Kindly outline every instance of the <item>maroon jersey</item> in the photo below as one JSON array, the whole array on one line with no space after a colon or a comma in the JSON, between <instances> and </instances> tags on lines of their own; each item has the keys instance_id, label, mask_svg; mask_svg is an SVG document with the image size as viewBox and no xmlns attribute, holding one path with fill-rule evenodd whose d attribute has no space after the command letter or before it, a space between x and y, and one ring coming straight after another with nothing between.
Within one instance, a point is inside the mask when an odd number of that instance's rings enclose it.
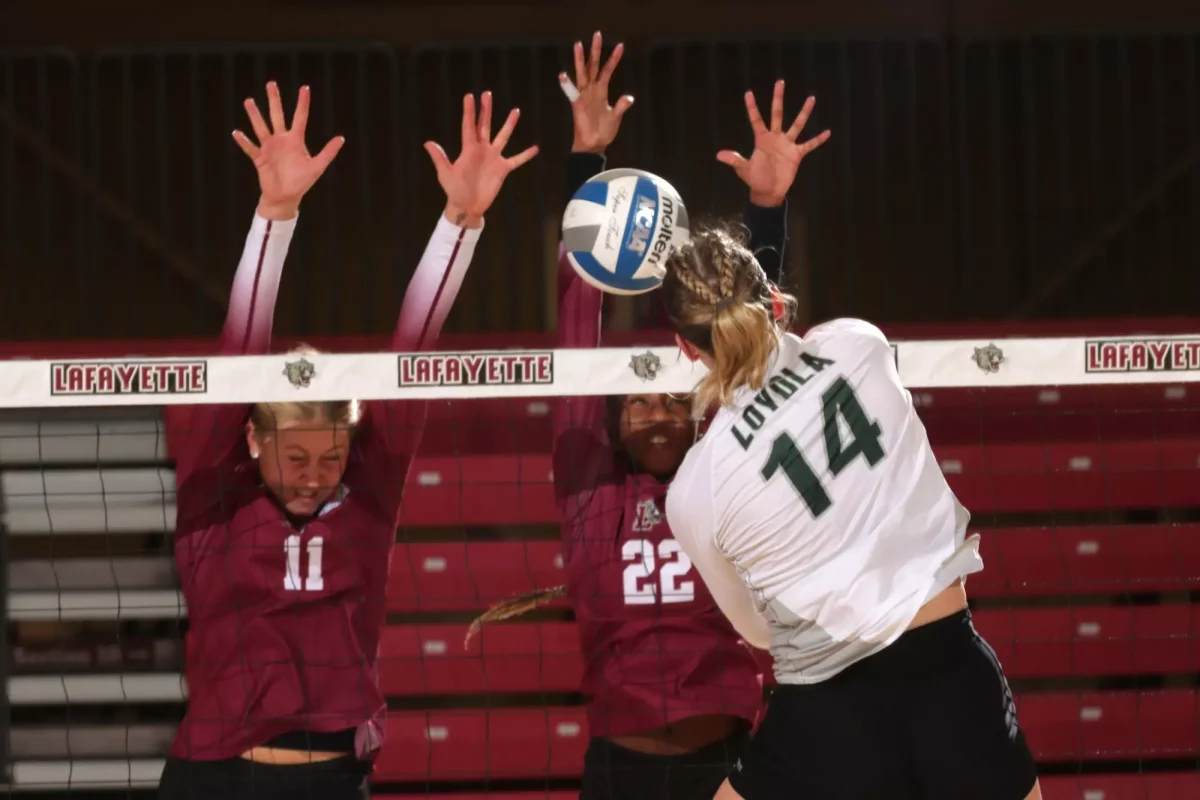
<instances>
[{"instance_id":1,"label":"maroon jersey","mask_svg":"<svg viewBox=\"0 0 1200 800\"><path fill-rule=\"evenodd\" d=\"M553 474L560 513L569 591L577 619L585 668L582 690L590 696L589 725L592 736L615 736L650 730L693 715L723 713L754 720L762 701L760 671L753 656L718 609L693 567L673 538L662 506L668 485L648 475L633 474L610 440L605 397L570 397L556 402ZM602 294L577 277L564 257L559 262L558 347L595 347L599 345Z\"/></svg>"},{"instance_id":2,"label":"maroon jersey","mask_svg":"<svg viewBox=\"0 0 1200 800\"><path fill-rule=\"evenodd\" d=\"M176 462L177 508L175 555L190 622L186 643L187 711L170 753L176 757L200 760L231 758L289 731L328 732L355 729L360 757L368 757L382 742L385 701L378 684L377 657L384 617L387 574L403 487L422 432L426 410L424 401L369 403L354 438L340 493L305 524L294 523L265 491L244 439L248 406L174 406L168 413L168 440ZM279 279L295 222L272 222L256 217L236 276L220 348L221 354L261 354L267 352ZM436 340L468 265L480 231L461 229L442 218L407 291L391 347L399 352L425 349Z\"/></svg>"}]
</instances>

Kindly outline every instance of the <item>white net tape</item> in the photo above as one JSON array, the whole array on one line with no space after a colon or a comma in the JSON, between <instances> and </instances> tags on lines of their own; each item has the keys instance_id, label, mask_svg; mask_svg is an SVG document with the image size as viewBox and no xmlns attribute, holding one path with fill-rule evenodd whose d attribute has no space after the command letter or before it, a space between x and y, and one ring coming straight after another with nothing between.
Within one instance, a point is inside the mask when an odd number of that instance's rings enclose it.
<instances>
[{"instance_id":1,"label":"white net tape","mask_svg":"<svg viewBox=\"0 0 1200 800\"><path fill-rule=\"evenodd\" d=\"M324 354L290 358L283 356L217 356L206 358L139 358L100 360L37 360L0 362L0 407L142 406L169 403L242 403L311 400L452 399L624 394L649 391L687 393L703 375L703 366L685 361L675 347L579 349L408 354ZM896 342L894 346L901 378L909 388L972 387L1193 382L1200 380L1200 335L1190 336L1097 338L1046 338Z\"/></svg>"}]
</instances>

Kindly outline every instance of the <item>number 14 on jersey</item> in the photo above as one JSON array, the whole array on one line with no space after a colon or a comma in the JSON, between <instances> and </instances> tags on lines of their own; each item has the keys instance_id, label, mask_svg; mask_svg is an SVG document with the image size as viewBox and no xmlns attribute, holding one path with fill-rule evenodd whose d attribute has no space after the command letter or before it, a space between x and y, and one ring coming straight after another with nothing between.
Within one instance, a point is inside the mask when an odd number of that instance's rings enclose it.
<instances>
[{"instance_id":1,"label":"number 14 on jersey","mask_svg":"<svg viewBox=\"0 0 1200 800\"><path fill-rule=\"evenodd\" d=\"M880 441L882 434L879 424L868 418L853 389L844 377L839 377L822 395L823 436L830 475L835 478L855 459L862 456L873 468L886 454ZM809 509L815 520L833 504L825 487L791 435L785 432L775 437L767 460L761 470L762 477L768 482L780 469ZM839 418L843 420L850 433L849 441L843 441Z\"/></svg>"}]
</instances>

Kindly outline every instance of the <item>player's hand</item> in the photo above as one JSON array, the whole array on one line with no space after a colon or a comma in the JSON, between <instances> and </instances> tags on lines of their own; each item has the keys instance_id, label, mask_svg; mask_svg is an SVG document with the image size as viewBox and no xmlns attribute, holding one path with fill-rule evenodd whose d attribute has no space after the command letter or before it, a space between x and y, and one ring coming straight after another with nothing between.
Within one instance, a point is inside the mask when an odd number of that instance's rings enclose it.
<instances>
[{"instance_id":1,"label":"player's hand","mask_svg":"<svg viewBox=\"0 0 1200 800\"><path fill-rule=\"evenodd\" d=\"M793 182L802 159L829 139L831 131L827 130L803 142L796 142L807 123L816 99L810 95L789 128L783 130L784 80L779 80L775 83L772 101L770 128L764 124L752 91L746 91L745 98L747 113L754 136L754 149L749 159L732 150L722 150L716 155L719 161L732 167L738 176L750 188L751 202L760 206L778 206L782 204Z\"/></svg>"},{"instance_id":2,"label":"player's hand","mask_svg":"<svg viewBox=\"0 0 1200 800\"><path fill-rule=\"evenodd\" d=\"M560 73L559 82L571 102L574 131L572 151L602 154L616 138L624 115L634 103L633 95L621 96L614 107L609 104L609 82L623 54L623 44L617 44L606 62L601 65L603 39L600 32L596 32L591 41L590 57L585 58L584 45L577 41L573 47L575 79L573 87L566 73Z\"/></svg>"},{"instance_id":3,"label":"player's hand","mask_svg":"<svg viewBox=\"0 0 1200 800\"><path fill-rule=\"evenodd\" d=\"M484 214L494 201L509 173L531 160L539 152L536 145L508 158L502 154L519 120L519 109L511 110L503 126L493 139L491 134L492 93L483 92L477 120L474 94L465 95L463 101L461 150L457 159L451 163L442 147L434 141L426 142L425 147L437 172L437 178L447 197L446 217L458 224L468 227L480 227Z\"/></svg>"},{"instance_id":4,"label":"player's hand","mask_svg":"<svg viewBox=\"0 0 1200 800\"><path fill-rule=\"evenodd\" d=\"M258 212L264 219L287 220L295 217L301 200L329 166L344 144L344 136L333 137L315 157L309 153L305 143L305 134L310 104L310 89L306 86L300 88L290 129L286 122L278 86L274 81L266 85L270 124L264 120L254 99L246 97L244 104L257 144L239 129L232 132L233 139L254 164L258 174L261 195Z\"/></svg>"}]
</instances>

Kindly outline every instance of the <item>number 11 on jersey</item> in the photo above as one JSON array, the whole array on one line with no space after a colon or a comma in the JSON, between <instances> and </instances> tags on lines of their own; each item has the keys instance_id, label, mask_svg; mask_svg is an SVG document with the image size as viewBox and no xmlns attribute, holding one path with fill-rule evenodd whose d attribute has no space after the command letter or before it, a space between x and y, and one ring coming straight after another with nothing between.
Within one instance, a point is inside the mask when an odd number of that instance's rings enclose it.
<instances>
[{"instance_id":1,"label":"number 11 on jersey","mask_svg":"<svg viewBox=\"0 0 1200 800\"><path fill-rule=\"evenodd\" d=\"M293 534L285 538L284 543L286 562L284 581L284 589L288 591L323 591L322 560L323 536L312 536L307 543L307 577L302 577L302 567L301 562L302 548L301 535Z\"/></svg>"},{"instance_id":2,"label":"number 11 on jersey","mask_svg":"<svg viewBox=\"0 0 1200 800\"><path fill-rule=\"evenodd\" d=\"M856 457L863 456L871 467L875 466L885 455L880 439L882 435L880 425L868 418L853 389L844 377L839 377L822 395L823 435L830 474L836 478ZM821 481L790 434L780 433L773 442L769 456L761 471L762 478L769 481L781 468L793 487L808 507L815 520L833 504ZM843 442L838 418L844 420L852 436L848 442Z\"/></svg>"}]
</instances>

